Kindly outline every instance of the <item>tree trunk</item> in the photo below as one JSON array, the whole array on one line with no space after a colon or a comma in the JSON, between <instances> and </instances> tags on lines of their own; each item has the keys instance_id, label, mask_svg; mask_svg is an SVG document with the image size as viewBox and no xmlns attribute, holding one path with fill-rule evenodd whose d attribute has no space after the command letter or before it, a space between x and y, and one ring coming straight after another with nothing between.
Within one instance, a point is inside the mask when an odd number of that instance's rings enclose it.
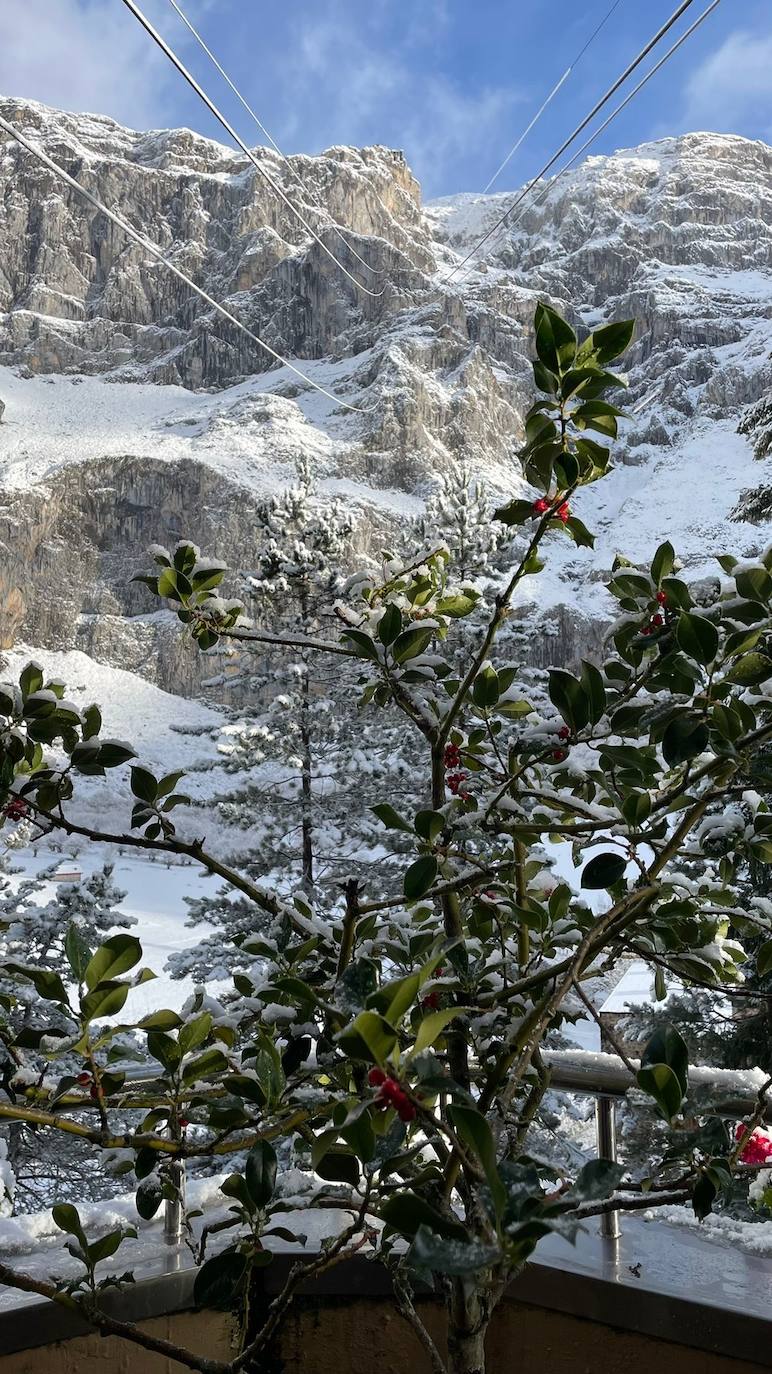
<instances>
[{"instance_id":1,"label":"tree trunk","mask_svg":"<svg viewBox=\"0 0 772 1374\"><path fill-rule=\"evenodd\" d=\"M452 1285L449 1304L448 1341L448 1374L485 1374L485 1341L490 1320L497 1299L489 1289L481 1289L468 1279L456 1278L451 1281Z\"/></svg>"},{"instance_id":2,"label":"tree trunk","mask_svg":"<svg viewBox=\"0 0 772 1374\"><path fill-rule=\"evenodd\" d=\"M303 672L302 687L301 726L302 758L302 789L301 806L302 828L302 887L306 895L311 899L314 891L313 859L312 785L312 766L308 667Z\"/></svg>"}]
</instances>

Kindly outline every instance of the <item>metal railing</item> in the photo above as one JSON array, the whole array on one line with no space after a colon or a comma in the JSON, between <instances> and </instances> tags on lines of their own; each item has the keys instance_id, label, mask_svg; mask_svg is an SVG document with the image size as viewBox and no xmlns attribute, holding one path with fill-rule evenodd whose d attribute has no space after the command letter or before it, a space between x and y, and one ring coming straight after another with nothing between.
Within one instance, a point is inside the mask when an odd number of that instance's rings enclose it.
<instances>
[{"instance_id":1,"label":"metal railing","mask_svg":"<svg viewBox=\"0 0 772 1374\"><path fill-rule=\"evenodd\" d=\"M541 1055L550 1073L550 1086L554 1089L588 1095L595 1097L596 1143L598 1157L615 1162L617 1158L616 1103L625 1098L629 1090L636 1086L636 1079L617 1055L593 1052L544 1050ZM710 1110L716 1115L733 1120L747 1119L758 1107L758 1089L751 1084L743 1085L744 1070L724 1074L714 1068L697 1066L689 1069L689 1092L718 1093L717 1100L711 1100ZM616 1240L621 1236L620 1214L618 1210L602 1214L600 1221L600 1234L606 1238ZM767 1105L763 1120L772 1122L772 1097L767 1093ZM628 1063L637 1071L640 1062L631 1058ZM727 1096L721 1097L722 1086Z\"/></svg>"},{"instance_id":2,"label":"metal railing","mask_svg":"<svg viewBox=\"0 0 772 1374\"><path fill-rule=\"evenodd\" d=\"M635 1076L616 1054L569 1050L545 1050L541 1051L544 1064L550 1072L550 1088L595 1098L596 1144L598 1158L617 1160L616 1106L636 1084ZM689 1071L690 1096L710 1095L709 1108L714 1115L737 1121L746 1119L758 1109L758 1086L753 1084L747 1071L723 1071L710 1067L694 1066ZM185 1209L186 1172L184 1160L174 1160L169 1163L169 1178L174 1196L164 1202L163 1241L170 1246L178 1246L183 1236ZM601 1214L600 1233L613 1240L621 1235L618 1211ZM156 1076L148 1077L146 1068L127 1064L125 1071L127 1082L137 1086L155 1082ZM772 1124L772 1094L768 1094L763 1120ZM81 1100L79 1095L72 1103L81 1109L96 1108L96 1103ZM627 1062L636 1073L640 1063L631 1057Z\"/></svg>"},{"instance_id":3,"label":"metal railing","mask_svg":"<svg viewBox=\"0 0 772 1374\"><path fill-rule=\"evenodd\" d=\"M595 1097L596 1139L598 1157L612 1161L617 1160L616 1106L636 1084L635 1077L615 1054L543 1050L542 1058L550 1073L550 1088ZM733 1120L742 1120L750 1116L758 1107L758 1089L751 1084L742 1085L743 1071L725 1075L713 1068L692 1067L689 1074L690 1091L719 1093L718 1100L711 1100L710 1109L714 1114ZM184 1213L185 1173L184 1161L175 1161L171 1170L177 1197L165 1203L164 1222L164 1242L176 1246L182 1238ZM621 1234L619 1211L613 1211L600 1216L600 1234L609 1239L618 1239ZM772 1096L768 1095L764 1120L772 1123ZM640 1063L631 1058L629 1062L636 1071ZM720 1097L722 1086L727 1093L726 1097Z\"/></svg>"}]
</instances>

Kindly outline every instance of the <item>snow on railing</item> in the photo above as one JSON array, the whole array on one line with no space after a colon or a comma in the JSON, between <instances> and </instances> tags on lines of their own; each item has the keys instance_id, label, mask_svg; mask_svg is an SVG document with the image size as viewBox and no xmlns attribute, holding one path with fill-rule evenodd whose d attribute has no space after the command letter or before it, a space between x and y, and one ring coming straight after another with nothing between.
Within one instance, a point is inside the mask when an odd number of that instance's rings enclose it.
<instances>
[{"instance_id":1,"label":"snow on railing","mask_svg":"<svg viewBox=\"0 0 772 1374\"><path fill-rule=\"evenodd\" d=\"M637 1083L630 1069L614 1054L579 1050L565 1051L544 1050L541 1055L550 1073L550 1086L555 1089L596 1097L596 1142L598 1158L616 1161L616 1100L624 1097ZM750 1115L758 1105L759 1093L767 1080L761 1069L731 1070L710 1067L694 1066L689 1069L689 1089L728 1095L710 1103L714 1112L730 1119L741 1119ZM603 1236L616 1239L621 1235L619 1212L608 1212L601 1216L600 1230ZM767 1106L763 1120L772 1122L772 1097L767 1093ZM637 1072L639 1061L630 1058L629 1063Z\"/></svg>"}]
</instances>

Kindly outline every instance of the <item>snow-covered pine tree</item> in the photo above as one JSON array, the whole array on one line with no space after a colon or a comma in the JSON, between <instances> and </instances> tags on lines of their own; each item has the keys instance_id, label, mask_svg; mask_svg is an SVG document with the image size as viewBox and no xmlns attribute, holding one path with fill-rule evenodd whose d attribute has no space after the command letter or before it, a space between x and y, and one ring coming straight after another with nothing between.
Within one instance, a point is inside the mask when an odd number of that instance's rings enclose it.
<instances>
[{"instance_id":1,"label":"snow-covered pine tree","mask_svg":"<svg viewBox=\"0 0 772 1374\"><path fill-rule=\"evenodd\" d=\"M382 827L369 807L388 790L399 800L413 799L410 765L402 728L369 715L367 747L360 747L361 720L350 709L357 696L361 667L355 659L324 662L302 643L332 632L337 599L345 593L357 531L356 513L319 498L308 459L299 459L295 483L259 508L254 565L242 579L253 627L277 637L269 651L252 643L230 667L229 684L245 690L252 707L237 711L221 733L220 749L234 786L214 800L220 818L229 828L244 831L244 846L235 854L243 870L286 889L299 885L324 911L339 902L346 879L387 858L382 843ZM227 974L240 960L234 940L255 934L255 906L227 891L189 900L191 923L213 925L214 931L197 945L172 956L170 966L175 974L200 979Z\"/></svg>"},{"instance_id":2,"label":"snow-covered pine tree","mask_svg":"<svg viewBox=\"0 0 772 1374\"><path fill-rule=\"evenodd\" d=\"M44 869L36 876L19 880L5 852L0 870L0 966L32 970L35 981L0 974L0 1080L14 1097L33 1087L48 1070L46 1055L36 1053L42 1043L71 1036L73 1027L56 1003L40 997L51 979L67 968L67 950L78 944L93 951L113 931L135 925L135 918L118 909L126 894L115 885L109 863L80 882L59 883L52 895L51 884L57 865ZM0 1132L0 1208L22 1212L45 1206L52 1196L99 1197L115 1190L104 1169L88 1160L64 1138L47 1130L16 1123ZM18 1046L28 1051L23 1072L18 1061ZM66 1062L60 1068L66 1074Z\"/></svg>"},{"instance_id":3,"label":"snow-covered pine tree","mask_svg":"<svg viewBox=\"0 0 772 1374\"><path fill-rule=\"evenodd\" d=\"M513 543L513 531L495 521L493 513L495 503L491 499L482 479L474 474L467 461L454 459L438 477L438 484L426 503L425 513L417 522L417 538L428 548L435 544L447 546L458 578L476 577L500 567Z\"/></svg>"}]
</instances>

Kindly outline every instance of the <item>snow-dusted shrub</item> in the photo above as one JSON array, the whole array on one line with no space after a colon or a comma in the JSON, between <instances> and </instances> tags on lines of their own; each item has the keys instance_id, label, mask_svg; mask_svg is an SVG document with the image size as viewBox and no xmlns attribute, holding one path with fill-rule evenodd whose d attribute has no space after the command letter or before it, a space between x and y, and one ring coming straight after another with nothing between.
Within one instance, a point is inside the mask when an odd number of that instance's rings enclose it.
<instances>
[{"instance_id":1,"label":"snow-dusted shrub","mask_svg":"<svg viewBox=\"0 0 772 1374\"><path fill-rule=\"evenodd\" d=\"M221 1187L232 1208L234 1240L202 1265L195 1292L201 1304L237 1306L287 1224L278 1162L310 1203L333 1202L352 1219L319 1253L299 1260L264 1324L228 1366L179 1353L188 1367L224 1371L257 1366L298 1285L365 1244L393 1271L398 1308L427 1342L435 1370L481 1374L489 1319L508 1283L546 1233L567 1234L599 1211L685 1201L704 1216L737 1167L743 1145L715 1115L683 1120L689 1058L681 1036L664 1029L647 1046L637 1079L671 1130L670 1149L641 1194L615 1164L597 1158L578 1170L558 1170L532 1153L532 1127L549 1086L544 1040L575 1008L581 983L631 953L688 984L731 987L743 981L744 937L771 939L769 911L739 905L734 874L750 858L772 861L772 814L746 781L753 751L772 736L772 557L744 566L722 555L723 580L701 588L698 609L667 542L644 568L617 558L608 587L620 610L603 663L551 671L546 704L525 696L519 664L500 659L496 641L524 579L537 576L555 538L592 548L593 536L571 509L575 493L607 472L619 411L604 397L623 382L606 369L631 341L631 324L606 325L581 342L552 310L538 307L534 373L541 396L527 418L521 468L534 491L498 511L499 521L524 533L524 552L509 569L484 616L480 586L456 580L446 549L406 561L389 556L348 585L338 607L342 635L315 644L315 651L357 668L361 751L375 712L399 721L423 801L407 814L386 794L373 809L403 859L342 883L337 906L321 915L303 888L287 893L225 864L174 824L180 778L132 761L131 747L101 738L98 712L68 708L33 665L0 698L0 780L9 824L30 815L41 829L101 838L77 820L77 776L130 764L135 805L123 844L189 857L225 881L255 915L255 933L244 932L230 999L195 998L188 1007L118 1024L142 959L140 941L121 932L94 950L75 934L65 942L68 968L40 970L16 961L5 972L37 993L41 1018L56 1017L62 1038L42 1045L53 1077L62 1054L79 1056L80 1073L49 1088L12 1088L16 1064L25 1051L5 1032L10 1063L0 1117L64 1128L91 1105L93 1125L79 1130L85 1146L133 1155L139 1215L149 1217L178 1187L178 1163L187 1158L243 1161ZM241 607L218 596L224 570L186 543L156 553L150 588L171 604L203 650L234 634L265 649L273 637L244 623ZM94 1324L110 1329L99 1309L96 1266L123 1243L122 1229L91 1240L73 1207L53 1211L83 1267L83 1279L69 1287ZM417 1276L434 1284L448 1306L447 1364L417 1319L411 1295ZM121 1054L112 1051L129 1024L145 1041L145 1076L127 1086ZM458 626L475 613L483 625L459 662L451 650ZM135 1130L115 1131L115 1112L128 1101L146 1106ZM578 882L562 881L553 868L558 844L571 852ZM762 1096L746 1130L756 1130L765 1108ZM0 1280L13 1285L20 1276L0 1265Z\"/></svg>"}]
</instances>

